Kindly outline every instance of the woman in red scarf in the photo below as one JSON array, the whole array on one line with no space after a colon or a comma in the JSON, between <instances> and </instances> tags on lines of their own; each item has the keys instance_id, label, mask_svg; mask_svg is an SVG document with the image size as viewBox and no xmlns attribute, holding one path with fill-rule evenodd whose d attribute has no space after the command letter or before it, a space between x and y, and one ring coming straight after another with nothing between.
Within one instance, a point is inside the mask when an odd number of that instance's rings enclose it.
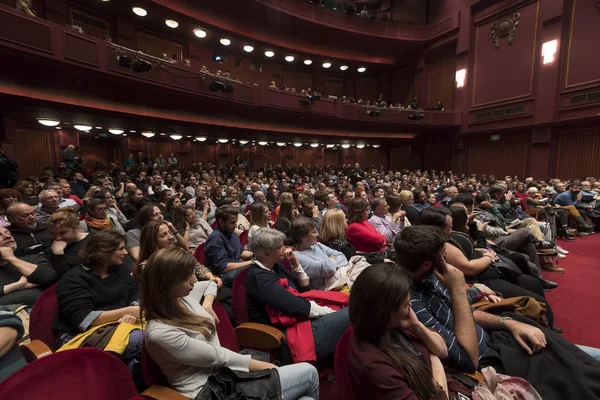
<instances>
[{"instance_id":1,"label":"woman in red scarf","mask_svg":"<svg viewBox=\"0 0 600 400\"><path fill-rule=\"evenodd\" d=\"M83 232L91 232L90 233L103 230L114 230L124 234L124 230L117 220L107 215L108 208L104 200L95 198L92 199L87 202L87 213L84 220L80 222L80 231Z\"/></svg>"}]
</instances>

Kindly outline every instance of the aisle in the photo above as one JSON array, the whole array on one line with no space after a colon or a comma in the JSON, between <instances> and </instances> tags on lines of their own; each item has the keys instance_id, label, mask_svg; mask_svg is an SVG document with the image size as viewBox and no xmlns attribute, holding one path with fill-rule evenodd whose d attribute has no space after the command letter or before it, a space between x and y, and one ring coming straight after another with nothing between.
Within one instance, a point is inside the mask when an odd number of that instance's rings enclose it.
<instances>
[{"instance_id":1,"label":"aisle","mask_svg":"<svg viewBox=\"0 0 600 400\"><path fill-rule=\"evenodd\" d=\"M600 347L600 311L597 307L600 303L600 266L598 261L600 254L600 232L591 236L580 238L574 241L559 240L558 244L571 253L564 259L559 261L559 265L567 270L564 274L544 272L545 277L558 283L559 287L546 294L553 308L555 316L555 324L564 330L564 337L574 343L595 347Z\"/></svg>"}]
</instances>

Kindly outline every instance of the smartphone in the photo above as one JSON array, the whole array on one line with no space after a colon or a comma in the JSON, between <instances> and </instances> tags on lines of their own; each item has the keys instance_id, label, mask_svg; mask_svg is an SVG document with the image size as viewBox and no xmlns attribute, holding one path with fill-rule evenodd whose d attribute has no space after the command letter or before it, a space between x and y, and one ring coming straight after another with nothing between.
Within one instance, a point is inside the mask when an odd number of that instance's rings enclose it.
<instances>
[{"instance_id":1,"label":"smartphone","mask_svg":"<svg viewBox=\"0 0 600 400\"><path fill-rule=\"evenodd\" d=\"M435 268L441 273L443 272L442 265L445 266L446 264L446 262L444 254L443 255L442 251L438 251L436 258Z\"/></svg>"}]
</instances>

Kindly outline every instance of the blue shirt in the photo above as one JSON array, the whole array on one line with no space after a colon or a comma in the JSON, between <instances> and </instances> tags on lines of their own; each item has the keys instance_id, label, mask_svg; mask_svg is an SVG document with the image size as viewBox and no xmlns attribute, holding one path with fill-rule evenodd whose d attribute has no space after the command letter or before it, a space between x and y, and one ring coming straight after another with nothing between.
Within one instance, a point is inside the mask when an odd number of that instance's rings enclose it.
<instances>
[{"instance_id":1,"label":"blue shirt","mask_svg":"<svg viewBox=\"0 0 600 400\"><path fill-rule=\"evenodd\" d=\"M310 248L302 251L293 251L302 267L310 279L310 285L312 289L319 290L327 290L326 282L328 278L334 276L337 270L348 265L348 261L343 253L325 246L321 243L317 243ZM331 258L329 257L335 257L335 260Z\"/></svg>"},{"instance_id":2,"label":"blue shirt","mask_svg":"<svg viewBox=\"0 0 600 400\"><path fill-rule=\"evenodd\" d=\"M223 233L220 229L215 229L208 237L204 249L207 267L209 267L213 273L219 275L223 274L227 264L234 262L242 262L241 255L243 250L238 235L234 233L229 237ZM233 271L229 271L234 273L232 277L228 276L231 280L242 270L240 269ZM225 275L231 275L229 272Z\"/></svg>"},{"instance_id":3,"label":"blue shirt","mask_svg":"<svg viewBox=\"0 0 600 400\"><path fill-rule=\"evenodd\" d=\"M554 199L555 204L562 206L577 206L581 203L578 199L577 201L575 194L574 196L570 190L566 190L566 191L559 193Z\"/></svg>"},{"instance_id":4,"label":"blue shirt","mask_svg":"<svg viewBox=\"0 0 600 400\"><path fill-rule=\"evenodd\" d=\"M448 351L448 360L451 367L467 372L473 372L478 368L473 363L468 353L459 343L454 333L454 323L449 289L448 291L432 272L423 283L413 283L411 290L411 306L419 320L428 328L438 333L444 338ZM478 337L480 359L488 352L488 335L485 330L478 325L475 325ZM471 305L483 296L477 288L473 287L466 292L468 300Z\"/></svg>"}]
</instances>

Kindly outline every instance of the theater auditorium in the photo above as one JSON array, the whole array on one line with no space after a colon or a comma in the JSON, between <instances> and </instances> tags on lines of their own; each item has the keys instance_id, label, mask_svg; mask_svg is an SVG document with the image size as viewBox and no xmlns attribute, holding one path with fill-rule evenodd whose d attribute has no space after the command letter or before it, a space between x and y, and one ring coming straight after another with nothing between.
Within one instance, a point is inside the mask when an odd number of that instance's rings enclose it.
<instances>
[{"instance_id":1,"label":"theater auditorium","mask_svg":"<svg viewBox=\"0 0 600 400\"><path fill-rule=\"evenodd\" d=\"M600 37L600 1L589 0L0 0L0 399L93 400L227 400L231 399L418 400L600 400L600 301L598 259L600 215L600 57L595 38Z\"/></svg>"}]
</instances>

